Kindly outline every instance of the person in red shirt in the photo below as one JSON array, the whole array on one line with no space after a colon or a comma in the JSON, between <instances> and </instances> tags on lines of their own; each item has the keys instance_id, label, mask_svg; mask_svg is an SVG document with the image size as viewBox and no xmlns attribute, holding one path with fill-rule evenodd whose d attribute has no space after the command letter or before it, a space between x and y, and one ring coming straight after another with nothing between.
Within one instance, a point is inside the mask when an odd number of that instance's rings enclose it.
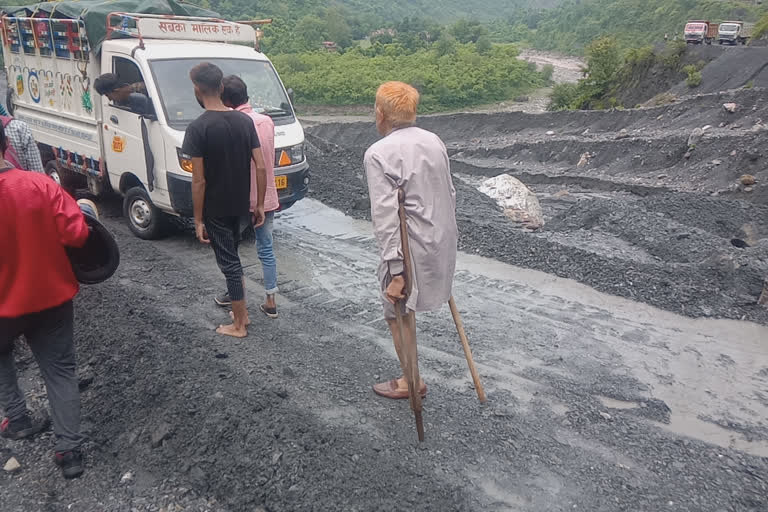
<instances>
[{"instance_id":1,"label":"person in red shirt","mask_svg":"<svg viewBox=\"0 0 768 512\"><path fill-rule=\"evenodd\" d=\"M25 172L7 164L4 157L8 142L4 130L0 129L0 162L6 162L0 168L0 405L6 416L0 425L0 436L14 440L29 437L47 428L49 421L32 419L18 384L13 353L14 342L20 335L24 336L40 367L52 412L54 432L56 437L55 462L61 467L64 478L76 478L83 473L81 446L83 439L80 429L80 404L73 337L73 299L79 288L65 247L82 247L88 239L89 230L80 206L45 174Z\"/></svg>"}]
</instances>

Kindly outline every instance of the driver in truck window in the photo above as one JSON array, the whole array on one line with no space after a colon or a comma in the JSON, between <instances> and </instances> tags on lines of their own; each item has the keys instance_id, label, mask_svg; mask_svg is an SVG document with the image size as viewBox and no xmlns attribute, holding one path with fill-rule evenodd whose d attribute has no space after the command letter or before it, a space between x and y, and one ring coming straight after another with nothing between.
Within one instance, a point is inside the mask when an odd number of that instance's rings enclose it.
<instances>
[{"instance_id":1,"label":"driver in truck window","mask_svg":"<svg viewBox=\"0 0 768 512\"><path fill-rule=\"evenodd\" d=\"M108 97L115 105L128 108L131 112L142 115L151 114L153 111L151 102L148 97L145 84L141 82L130 84L121 81L118 76L112 73L107 73L98 77L94 83L94 88L98 94Z\"/></svg>"}]
</instances>

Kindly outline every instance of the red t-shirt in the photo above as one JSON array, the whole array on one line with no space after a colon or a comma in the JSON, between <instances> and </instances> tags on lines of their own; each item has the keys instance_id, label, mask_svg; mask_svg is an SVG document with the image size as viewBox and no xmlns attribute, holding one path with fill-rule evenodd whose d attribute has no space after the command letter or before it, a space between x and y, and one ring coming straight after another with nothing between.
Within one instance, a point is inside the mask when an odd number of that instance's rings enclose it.
<instances>
[{"instance_id":1,"label":"red t-shirt","mask_svg":"<svg viewBox=\"0 0 768 512\"><path fill-rule=\"evenodd\" d=\"M72 299L78 291L79 287L64 247L82 247L87 240L89 231L83 215L75 200L50 178L43 174L13 169L0 172L0 318L12 318L56 307Z\"/></svg>"}]
</instances>

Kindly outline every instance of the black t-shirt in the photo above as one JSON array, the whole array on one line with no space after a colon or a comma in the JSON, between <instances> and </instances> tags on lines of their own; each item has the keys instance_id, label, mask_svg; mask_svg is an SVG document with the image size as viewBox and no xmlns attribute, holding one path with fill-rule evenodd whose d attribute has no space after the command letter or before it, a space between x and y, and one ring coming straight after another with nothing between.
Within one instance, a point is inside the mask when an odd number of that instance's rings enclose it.
<instances>
[{"instance_id":1,"label":"black t-shirt","mask_svg":"<svg viewBox=\"0 0 768 512\"><path fill-rule=\"evenodd\" d=\"M252 120L246 115L236 111L206 111L188 126L186 131L182 152L191 157L203 157L206 183L204 213L205 218L249 215L250 205L250 174L252 150L261 146Z\"/></svg>"}]
</instances>

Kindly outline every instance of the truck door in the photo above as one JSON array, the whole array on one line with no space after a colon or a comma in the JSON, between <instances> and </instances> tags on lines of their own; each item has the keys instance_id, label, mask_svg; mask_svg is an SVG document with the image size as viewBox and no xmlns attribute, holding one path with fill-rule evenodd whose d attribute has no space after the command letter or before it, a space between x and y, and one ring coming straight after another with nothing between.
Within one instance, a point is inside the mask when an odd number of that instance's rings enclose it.
<instances>
[{"instance_id":1,"label":"truck door","mask_svg":"<svg viewBox=\"0 0 768 512\"><path fill-rule=\"evenodd\" d=\"M104 94L102 98L104 133L104 149L109 173L119 177L126 173L132 173L137 177L148 191L153 190L155 185L151 168L149 173L145 156L144 139L142 135L142 125L152 121L143 120L143 115L154 114L154 110L141 112L136 107L142 103L135 101L135 97L127 99ZM110 66L103 65L103 69L112 69L121 85L126 84L137 90L132 94L147 94L141 91L144 83L144 78L137 64L128 58L112 55ZM151 109L151 102L147 96L146 104Z\"/></svg>"}]
</instances>

